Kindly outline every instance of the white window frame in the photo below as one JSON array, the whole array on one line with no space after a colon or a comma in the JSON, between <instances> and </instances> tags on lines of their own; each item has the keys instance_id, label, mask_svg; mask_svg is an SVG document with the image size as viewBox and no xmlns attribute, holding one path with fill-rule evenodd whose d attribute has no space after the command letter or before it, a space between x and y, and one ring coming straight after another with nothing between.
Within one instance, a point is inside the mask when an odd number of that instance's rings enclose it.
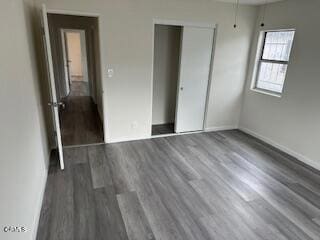
<instances>
[{"instance_id":1,"label":"white window frame","mask_svg":"<svg viewBox=\"0 0 320 240\"><path fill-rule=\"evenodd\" d=\"M260 67L262 62L267 62L274 63L285 64L289 66L291 54L293 47L294 46L292 46L290 54L289 59L288 61L268 60L262 60L262 56L264 48L266 35L269 32L277 32L292 31L296 32L296 29L267 29L269 30L264 30L260 31L258 42L256 55L254 65L253 76L251 84L251 90L256 92L266 94L271 96L280 97L282 96L283 92L283 90L281 93L267 90L265 89L258 88L257 85L259 74ZM283 88L284 90L285 80L284 82ZM288 67L287 70L288 72Z\"/></svg>"}]
</instances>

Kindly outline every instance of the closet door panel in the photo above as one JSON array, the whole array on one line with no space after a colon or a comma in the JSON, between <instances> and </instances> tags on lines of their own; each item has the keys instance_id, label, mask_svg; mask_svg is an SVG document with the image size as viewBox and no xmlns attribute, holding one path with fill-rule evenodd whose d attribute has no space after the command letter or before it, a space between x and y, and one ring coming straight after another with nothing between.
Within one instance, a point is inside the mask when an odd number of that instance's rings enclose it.
<instances>
[{"instance_id":1,"label":"closet door panel","mask_svg":"<svg viewBox=\"0 0 320 240\"><path fill-rule=\"evenodd\" d=\"M207 93L209 78L212 52L214 29L210 28L190 27L183 27L180 61L180 67L178 89L177 100L175 132L186 132L203 130L204 126Z\"/></svg>"}]
</instances>

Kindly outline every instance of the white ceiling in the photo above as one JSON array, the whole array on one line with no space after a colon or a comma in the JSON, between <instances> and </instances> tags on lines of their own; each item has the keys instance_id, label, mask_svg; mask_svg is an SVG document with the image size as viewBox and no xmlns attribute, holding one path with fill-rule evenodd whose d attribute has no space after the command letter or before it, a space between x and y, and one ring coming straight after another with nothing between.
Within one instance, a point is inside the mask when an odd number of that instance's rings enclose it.
<instances>
[{"instance_id":1,"label":"white ceiling","mask_svg":"<svg viewBox=\"0 0 320 240\"><path fill-rule=\"evenodd\" d=\"M282 0L266 0L268 1L264 0L239 0L240 4L258 5L261 5L267 3L265 2L269 3L273 2L284 1ZM227 2L234 3L237 1L235 0L218 0L216 1Z\"/></svg>"}]
</instances>

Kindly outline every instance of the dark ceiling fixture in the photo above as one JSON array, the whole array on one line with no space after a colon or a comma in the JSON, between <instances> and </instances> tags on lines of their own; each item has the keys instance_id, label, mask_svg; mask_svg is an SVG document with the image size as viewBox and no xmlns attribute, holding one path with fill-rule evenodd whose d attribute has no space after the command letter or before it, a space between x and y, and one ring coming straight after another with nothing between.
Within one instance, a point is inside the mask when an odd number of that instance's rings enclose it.
<instances>
[{"instance_id":1,"label":"dark ceiling fixture","mask_svg":"<svg viewBox=\"0 0 320 240\"><path fill-rule=\"evenodd\" d=\"M262 14L262 21L260 25L262 27L266 26L265 25L265 18L267 9L268 1L269 0L265 0L265 3L263 7Z\"/></svg>"},{"instance_id":2,"label":"dark ceiling fixture","mask_svg":"<svg viewBox=\"0 0 320 240\"><path fill-rule=\"evenodd\" d=\"M235 5L235 15L234 24L234 28L237 28L238 15L239 7L239 0L236 0Z\"/></svg>"}]
</instances>

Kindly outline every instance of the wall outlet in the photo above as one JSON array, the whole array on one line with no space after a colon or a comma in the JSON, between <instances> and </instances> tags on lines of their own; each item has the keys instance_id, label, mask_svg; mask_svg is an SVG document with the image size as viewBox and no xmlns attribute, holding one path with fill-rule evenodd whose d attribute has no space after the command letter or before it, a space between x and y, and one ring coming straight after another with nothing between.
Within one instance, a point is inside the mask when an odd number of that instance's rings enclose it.
<instances>
[{"instance_id":1,"label":"wall outlet","mask_svg":"<svg viewBox=\"0 0 320 240\"><path fill-rule=\"evenodd\" d=\"M132 121L131 128L133 129L137 129L138 127L138 122L134 121L133 123Z\"/></svg>"}]
</instances>

